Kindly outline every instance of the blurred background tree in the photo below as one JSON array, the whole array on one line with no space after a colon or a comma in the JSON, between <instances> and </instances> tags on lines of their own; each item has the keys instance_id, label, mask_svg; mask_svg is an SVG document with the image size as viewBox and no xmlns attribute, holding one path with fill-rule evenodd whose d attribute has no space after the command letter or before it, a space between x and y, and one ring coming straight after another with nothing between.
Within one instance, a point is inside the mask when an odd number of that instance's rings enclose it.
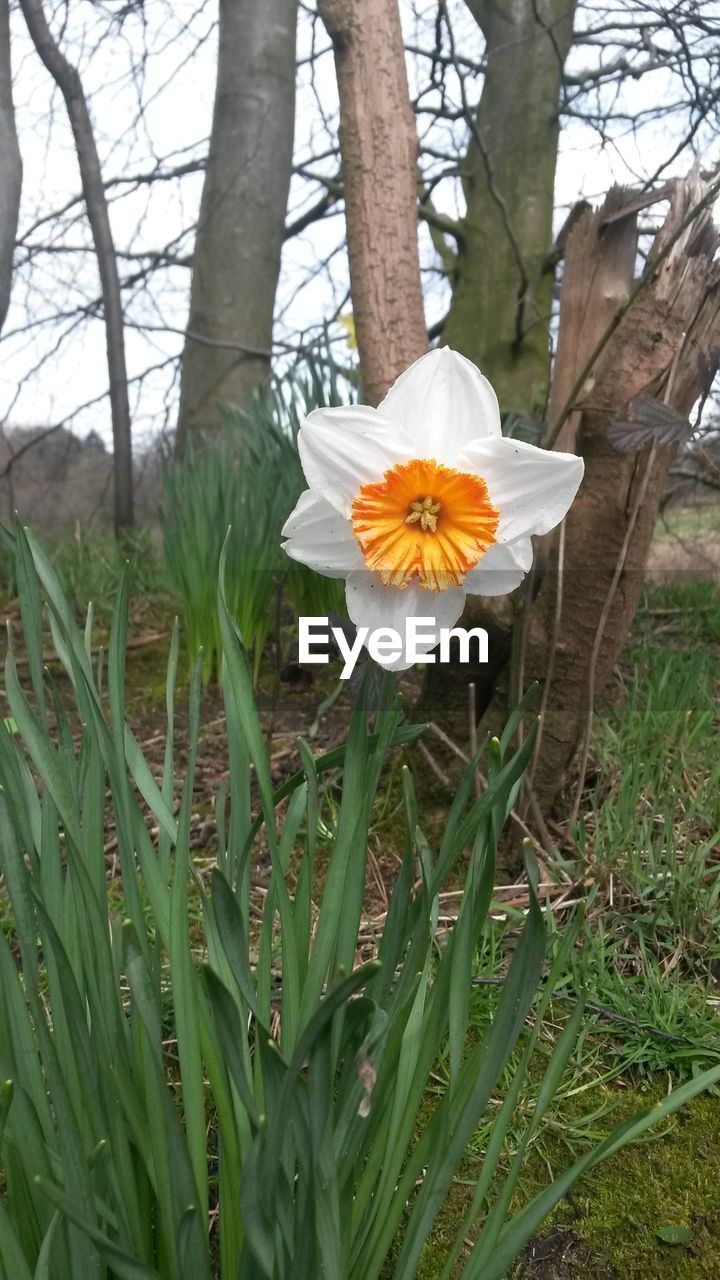
<instances>
[{"instance_id":1,"label":"blurred background tree","mask_svg":"<svg viewBox=\"0 0 720 1280\"><path fill-rule=\"evenodd\" d=\"M189 320L182 359L177 444L181 449L188 438L220 425L219 406L229 403L242 406L250 392L269 377L272 352L273 316L292 166L295 96L295 56L298 0L275 0L239 4L234 0L220 0L216 96L194 247Z\"/></svg>"}]
</instances>

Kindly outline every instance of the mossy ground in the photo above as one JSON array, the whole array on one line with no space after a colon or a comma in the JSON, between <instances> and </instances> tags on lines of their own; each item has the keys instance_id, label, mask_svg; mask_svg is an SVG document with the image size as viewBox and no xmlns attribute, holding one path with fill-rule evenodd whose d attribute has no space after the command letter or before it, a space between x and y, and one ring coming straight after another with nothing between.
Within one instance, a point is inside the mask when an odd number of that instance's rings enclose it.
<instances>
[{"instance_id":1,"label":"mossy ground","mask_svg":"<svg viewBox=\"0 0 720 1280\"><path fill-rule=\"evenodd\" d=\"M699 1280L720 1275L720 1099L707 1095L697 1099L677 1114L664 1131L625 1149L584 1177L556 1210L541 1235L569 1232L588 1249L583 1274L589 1277L612 1275L625 1280L646 1280L663 1277L674 1280ZM618 1119L647 1104L648 1093L630 1092L625 1098ZM662 1236L666 1228L684 1227L692 1233L687 1241L679 1244L664 1243ZM553 1276L552 1270L536 1271L530 1262L520 1264L515 1274L519 1277Z\"/></svg>"},{"instance_id":2,"label":"mossy ground","mask_svg":"<svg viewBox=\"0 0 720 1280\"><path fill-rule=\"evenodd\" d=\"M658 1132L616 1154L579 1181L559 1205L510 1273L511 1280L656 1280L709 1280L720 1275L720 1098L706 1095L690 1103ZM424 1250L416 1280L439 1280L474 1187L458 1182L453 1186L436 1229ZM527 1164L521 1190L515 1197L515 1211L572 1163L572 1156L560 1135L549 1143L545 1135L542 1160L536 1153ZM606 1105L609 1097L617 1104L605 1132L662 1096L663 1082L658 1080L636 1089L599 1087L584 1098L583 1107L588 1110ZM689 1229L690 1239L680 1244L665 1243L657 1233L676 1226ZM478 1170L468 1165L466 1173L469 1184ZM454 1275L463 1275L460 1263Z\"/></svg>"}]
</instances>

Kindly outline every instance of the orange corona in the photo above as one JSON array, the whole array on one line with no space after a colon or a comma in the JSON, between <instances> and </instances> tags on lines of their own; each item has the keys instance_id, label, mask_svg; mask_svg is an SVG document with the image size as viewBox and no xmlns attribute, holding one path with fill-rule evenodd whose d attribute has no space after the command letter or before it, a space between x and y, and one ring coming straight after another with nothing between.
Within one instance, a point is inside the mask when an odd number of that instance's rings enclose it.
<instances>
[{"instance_id":1,"label":"orange corona","mask_svg":"<svg viewBox=\"0 0 720 1280\"><path fill-rule=\"evenodd\" d=\"M500 514L490 501L485 479L441 465L432 459L421 459L398 465L387 471L381 481L362 485L352 505L352 526L369 569L379 572L385 584L403 588L414 582L431 591L441 591L450 586L462 584L466 573L476 565L494 542Z\"/></svg>"}]
</instances>

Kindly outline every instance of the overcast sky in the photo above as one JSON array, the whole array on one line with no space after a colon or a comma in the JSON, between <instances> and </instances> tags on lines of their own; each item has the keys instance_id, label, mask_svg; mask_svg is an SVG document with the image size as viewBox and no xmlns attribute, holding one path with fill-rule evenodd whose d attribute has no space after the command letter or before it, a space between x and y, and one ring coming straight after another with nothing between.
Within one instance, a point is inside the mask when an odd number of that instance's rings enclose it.
<instances>
[{"instance_id":1,"label":"overcast sky","mask_svg":"<svg viewBox=\"0 0 720 1280\"><path fill-rule=\"evenodd\" d=\"M210 126L216 51L216 0L146 0L143 24L133 16L112 30L107 16L113 7L71 3L63 47L78 64L91 102L106 179L122 180L111 188L113 227L124 275L136 269L142 255L176 241L179 254L190 253L202 182L201 174L134 189L123 178L203 157ZM77 165L63 105L29 43L19 12L13 14L16 109L24 169L21 233L34 252L19 271L0 353L0 413L9 424L44 425L66 419L82 435L93 429L110 439L103 326L99 318L79 321L76 310L98 294L96 270L81 204L73 205L71 226L42 220L80 193ZM171 359L183 348L181 332L187 320L189 269L174 266L162 272L150 290L126 297L127 345L136 443L141 446L158 429L174 426L177 389ZM612 182L645 182L675 149L686 122L677 116L636 131L619 124L604 143L586 123L574 119L563 127L556 188L557 220L579 198L599 199ZM287 341L334 314L347 289L347 269L342 245L344 220L338 215L286 244L278 303L277 338ZM296 160L306 162L327 144L321 112L332 120L337 105L331 52L317 62L313 88L308 65L300 69L297 103ZM666 72L657 71L623 88L624 109L632 116L663 100L671 86ZM443 314L448 299L442 282L427 280L426 307L429 324ZM458 21L458 46L469 56L482 50L470 15ZM461 198L458 183L447 181L436 192L436 203L455 213ZM415 43L431 44L405 0L400 0L407 34ZM296 177L290 195L295 210L319 191ZM698 135L707 168L720 159L718 140ZM309 53L310 23L303 17L298 38L301 59ZM409 60L411 88L416 89L423 63ZM688 153L680 155L665 175L687 171ZM587 50L571 54L571 67L587 66ZM431 262L431 247L421 231L422 261ZM429 1L414 8L431 15L436 7ZM319 33L316 47L327 48L327 39Z\"/></svg>"}]
</instances>

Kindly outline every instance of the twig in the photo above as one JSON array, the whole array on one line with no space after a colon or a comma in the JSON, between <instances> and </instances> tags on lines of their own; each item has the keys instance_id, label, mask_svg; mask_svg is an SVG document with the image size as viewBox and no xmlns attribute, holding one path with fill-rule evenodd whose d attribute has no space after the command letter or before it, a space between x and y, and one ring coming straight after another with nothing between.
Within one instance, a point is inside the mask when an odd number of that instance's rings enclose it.
<instances>
[{"instance_id":1,"label":"twig","mask_svg":"<svg viewBox=\"0 0 720 1280\"><path fill-rule=\"evenodd\" d=\"M551 637L544 683L538 716L538 730L532 760L524 786L526 792L532 788L540 752L545 717L549 700L549 696L554 670L555 658L559 641L563 596L562 586L565 548L565 519L559 526L557 569L557 581L553 629Z\"/></svg>"},{"instance_id":2,"label":"twig","mask_svg":"<svg viewBox=\"0 0 720 1280\"><path fill-rule=\"evenodd\" d=\"M452 790L452 784L450 779L435 760L431 753L422 741L418 739L417 745L423 757L435 775L439 780L448 790Z\"/></svg>"},{"instance_id":3,"label":"twig","mask_svg":"<svg viewBox=\"0 0 720 1280\"><path fill-rule=\"evenodd\" d=\"M128 651L141 649L168 637L170 632L166 630L160 632L150 633L146 635L129 639L126 646ZM48 653L43 655L42 661L44 666L61 663L61 659L56 651L52 650ZM21 654L16 657L15 662L17 667L28 665L29 660L27 655ZM96 657L106 646L100 645L92 649L92 656Z\"/></svg>"},{"instance_id":4,"label":"twig","mask_svg":"<svg viewBox=\"0 0 720 1280\"><path fill-rule=\"evenodd\" d=\"M588 674L588 708L577 788L570 821L573 826L577 821L586 779L595 701L595 683L597 664L609 614L624 567L638 515L646 493L657 453L657 441L653 440L647 459L641 483L635 498L609 590L605 600L592 646Z\"/></svg>"},{"instance_id":5,"label":"twig","mask_svg":"<svg viewBox=\"0 0 720 1280\"><path fill-rule=\"evenodd\" d=\"M455 754L465 763L468 764L470 758L435 722L431 721L428 725L428 729L432 732Z\"/></svg>"},{"instance_id":6,"label":"twig","mask_svg":"<svg viewBox=\"0 0 720 1280\"><path fill-rule=\"evenodd\" d=\"M475 682L470 682L468 686L469 712L469 735L471 758L474 760L477 754L477 725L476 702L476 687ZM474 783L475 795L480 796L480 776L477 769L475 769Z\"/></svg>"},{"instance_id":7,"label":"twig","mask_svg":"<svg viewBox=\"0 0 720 1280\"><path fill-rule=\"evenodd\" d=\"M532 788L528 787L527 792L530 810L540 836L544 850L551 860L551 864L556 871L567 879L569 878L567 874L559 864L560 853L553 842L536 796Z\"/></svg>"}]
</instances>

